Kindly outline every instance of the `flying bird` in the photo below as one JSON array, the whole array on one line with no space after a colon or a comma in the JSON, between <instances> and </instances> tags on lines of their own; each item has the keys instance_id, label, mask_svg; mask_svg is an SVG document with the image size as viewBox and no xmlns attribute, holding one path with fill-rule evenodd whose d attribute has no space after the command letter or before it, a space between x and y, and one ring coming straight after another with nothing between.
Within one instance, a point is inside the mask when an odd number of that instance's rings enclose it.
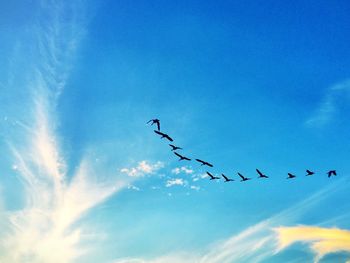
<instances>
[{"instance_id":1,"label":"flying bird","mask_svg":"<svg viewBox=\"0 0 350 263\"><path fill-rule=\"evenodd\" d=\"M259 178L270 178L264 174L258 169L256 169L256 170L259 175L258 179Z\"/></svg>"},{"instance_id":2,"label":"flying bird","mask_svg":"<svg viewBox=\"0 0 350 263\"><path fill-rule=\"evenodd\" d=\"M209 179L212 180L220 179L220 177L213 176L211 173L207 172L206 171L207 175L211 178Z\"/></svg>"},{"instance_id":3,"label":"flying bird","mask_svg":"<svg viewBox=\"0 0 350 263\"><path fill-rule=\"evenodd\" d=\"M164 133L160 132L156 130L154 130L155 133L162 136L161 138L165 138L172 142L173 140L170 136Z\"/></svg>"},{"instance_id":4,"label":"flying bird","mask_svg":"<svg viewBox=\"0 0 350 263\"><path fill-rule=\"evenodd\" d=\"M176 152L173 153L180 158L179 161L184 160L190 161L191 159L181 155Z\"/></svg>"},{"instance_id":5,"label":"flying bird","mask_svg":"<svg viewBox=\"0 0 350 263\"><path fill-rule=\"evenodd\" d=\"M237 174L240 176L242 180L241 181L241 182L249 180L251 180L251 178L244 177L241 173L238 172Z\"/></svg>"},{"instance_id":6,"label":"flying bird","mask_svg":"<svg viewBox=\"0 0 350 263\"><path fill-rule=\"evenodd\" d=\"M336 176L337 175L336 170L331 170L327 172L328 176L329 179L332 175Z\"/></svg>"},{"instance_id":7,"label":"flying bird","mask_svg":"<svg viewBox=\"0 0 350 263\"><path fill-rule=\"evenodd\" d=\"M221 174L225 181L226 182L234 181L234 179L231 179L229 178L223 174Z\"/></svg>"},{"instance_id":8,"label":"flying bird","mask_svg":"<svg viewBox=\"0 0 350 263\"><path fill-rule=\"evenodd\" d=\"M157 126L157 130L160 131L160 120L158 119L152 119L148 121L147 124L151 122L151 125L156 124Z\"/></svg>"},{"instance_id":9,"label":"flying bird","mask_svg":"<svg viewBox=\"0 0 350 263\"><path fill-rule=\"evenodd\" d=\"M307 172L306 176L310 176L316 174L314 172L307 169L306 172Z\"/></svg>"},{"instance_id":10,"label":"flying bird","mask_svg":"<svg viewBox=\"0 0 350 263\"><path fill-rule=\"evenodd\" d=\"M172 149L170 150L173 151L183 149L183 148L175 146L176 145L170 144L168 145L171 146Z\"/></svg>"},{"instance_id":11,"label":"flying bird","mask_svg":"<svg viewBox=\"0 0 350 263\"><path fill-rule=\"evenodd\" d=\"M296 176L290 173L288 173L288 175L287 179L292 179L296 177Z\"/></svg>"},{"instance_id":12,"label":"flying bird","mask_svg":"<svg viewBox=\"0 0 350 263\"><path fill-rule=\"evenodd\" d=\"M206 165L210 167L213 167L213 165L205 161L199 159L195 159L196 161L201 163L201 166Z\"/></svg>"}]
</instances>

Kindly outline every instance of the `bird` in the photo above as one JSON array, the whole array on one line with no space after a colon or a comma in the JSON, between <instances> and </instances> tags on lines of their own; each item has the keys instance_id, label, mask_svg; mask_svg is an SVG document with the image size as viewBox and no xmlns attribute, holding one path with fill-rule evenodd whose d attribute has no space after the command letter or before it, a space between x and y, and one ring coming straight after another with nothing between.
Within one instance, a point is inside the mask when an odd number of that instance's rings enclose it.
<instances>
[{"instance_id":1,"label":"bird","mask_svg":"<svg viewBox=\"0 0 350 263\"><path fill-rule=\"evenodd\" d=\"M175 146L176 145L170 144L168 145L171 146L172 149L170 150L173 151L183 149L183 148Z\"/></svg>"},{"instance_id":2,"label":"bird","mask_svg":"<svg viewBox=\"0 0 350 263\"><path fill-rule=\"evenodd\" d=\"M148 121L147 124L151 122L151 125L156 124L157 126L157 130L160 131L160 120L158 119L152 119Z\"/></svg>"},{"instance_id":3,"label":"bird","mask_svg":"<svg viewBox=\"0 0 350 263\"><path fill-rule=\"evenodd\" d=\"M162 136L161 138L165 138L172 142L173 140L170 136L164 133L160 132L156 130L154 130L155 133Z\"/></svg>"},{"instance_id":4,"label":"bird","mask_svg":"<svg viewBox=\"0 0 350 263\"><path fill-rule=\"evenodd\" d=\"M181 155L176 152L173 153L180 158L179 161L184 160L190 161L191 159Z\"/></svg>"},{"instance_id":5,"label":"bird","mask_svg":"<svg viewBox=\"0 0 350 263\"><path fill-rule=\"evenodd\" d=\"M259 175L258 179L259 178L270 178L264 174L258 169L256 169L256 170Z\"/></svg>"},{"instance_id":6,"label":"bird","mask_svg":"<svg viewBox=\"0 0 350 263\"><path fill-rule=\"evenodd\" d=\"M223 174L221 174L222 176L225 180L225 182L235 181L233 180L235 179L231 179L226 176Z\"/></svg>"},{"instance_id":7,"label":"bird","mask_svg":"<svg viewBox=\"0 0 350 263\"><path fill-rule=\"evenodd\" d=\"M207 175L211 178L209 179L212 180L220 179L220 177L213 176L211 173L207 172L206 171Z\"/></svg>"},{"instance_id":8,"label":"bird","mask_svg":"<svg viewBox=\"0 0 350 263\"><path fill-rule=\"evenodd\" d=\"M199 159L195 159L196 161L201 163L201 166L206 165L210 167L213 167L213 165L205 161Z\"/></svg>"},{"instance_id":9,"label":"bird","mask_svg":"<svg viewBox=\"0 0 350 263\"><path fill-rule=\"evenodd\" d=\"M328 176L329 179L332 175L336 176L337 175L336 170L331 170L327 172Z\"/></svg>"},{"instance_id":10,"label":"bird","mask_svg":"<svg viewBox=\"0 0 350 263\"><path fill-rule=\"evenodd\" d=\"M249 180L251 180L251 178L244 177L241 173L238 172L237 174L242 178L241 182Z\"/></svg>"},{"instance_id":11,"label":"bird","mask_svg":"<svg viewBox=\"0 0 350 263\"><path fill-rule=\"evenodd\" d=\"M296 177L296 176L290 173L288 173L288 175L287 179L292 179Z\"/></svg>"},{"instance_id":12,"label":"bird","mask_svg":"<svg viewBox=\"0 0 350 263\"><path fill-rule=\"evenodd\" d=\"M307 169L306 172L307 172L306 176L310 176L316 174L314 172Z\"/></svg>"}]
</instances>

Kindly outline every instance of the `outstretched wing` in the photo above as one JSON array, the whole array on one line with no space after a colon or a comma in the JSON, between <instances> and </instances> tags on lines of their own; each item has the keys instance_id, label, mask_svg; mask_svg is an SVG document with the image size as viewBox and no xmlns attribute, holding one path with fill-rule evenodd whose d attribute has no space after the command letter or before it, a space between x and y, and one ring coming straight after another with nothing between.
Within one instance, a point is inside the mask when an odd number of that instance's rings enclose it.
<instances>
[{"instance_id":1,"label":"outstretched wing","mask_svg":"<svg viewBox=\"0 0 350 263\"><path fill-rule=\"evenodd\" d=\"M168 139L169 141L173 141L173 140L169 135L165 134L164 133L164 137Z\"/></svg>"},{"instance_id":2,"label":"outstretched wing","mask_svg":"<svg viewBox=\"0 0 350 263\"><path fill-rule=\"evenodd\" d=\"M160 130L160 121L159 120L155 123L157 123L157 128L159 132Z\"/></svg>"},{"instance_id":3,"label":"outstretched wing","mask_svg":"<svg viewBox=\"0 0 350 263\"><path fill-rule=\"evenodd\" d=\"M206 165L210 167L213 167L213 165L207 162L205 162Z\"/></svg>"},{"instance_id":4,"label":"outstretched wing","mask_svg":"<svg viewBox=\"0 0 350 263\"><path fill-rule=\"evenodd\" d=\"M176 152L173 153L180 158L182 158L184 157Z\"/></svg>"},{"instance_id":5,"label":"outstretched wing","mask_svg":"<svg viewBox=\"0 0 350 263\"><path fill-rule=\"evenodd\" d=\"M223 174L221 174L223 178L227 181L229 180L228 177L227 177Z\"/></svg>"},{"instance_id":6,"label":"outstretched wing","mask_svg":"<svg viewBox=\"0 0 350 263\"><path fill-rule=\"evenodd\" d=\"M214 177L211 173L207 172L206 172L208 176L210 176L211 178L215 178Z\"/></svg>"},{"instance_id":7,"label":"outstretched wing","mask_svg":"<svg viewBox=\"0 0 350 263\"><path fill-rule=\"evenodd\" d=\"M195 159L196 161L201 163L204 164L205 162L204 161L199 159Z\"/></svg>"},{"instance_id":8,"label":"outstretched wing","mask_svg":"<svg viewBox=\"0 0 350 263\"><path fill-rule=\"evenodd\" d=\"M162 136L165 136L165 134L159 131L155 130L154 131L155 133Z\"/></svg>"},{"instance_id":9,"label":"outstretched wing","mask_svg":"<svg viewBox=\"0 0 350 263\"><path fill-rule=\"evenodd\" d=\"M258 169L256 169L257 173L261 176L265 175Z\"/></svg>"},{"instance_id":10,"label":"outstretched wing","mask_svg":"<svg viewBox=\"0 0 350 263\"><path fill-rule=\"evenodd\" d=\"M243 181L245 178L243 175L238 172L237 174L242 178Z\"/></svg>"},{"instance_id":11,"label":"outstretched wing","mask_svg":"<svg viewBox=\"0 0 350 263\"><path fill-rule=\"evenodd\" d=\"M148 124L154 120L152 119L148 121L147 124Z\"/></svg>"}]
</instances>

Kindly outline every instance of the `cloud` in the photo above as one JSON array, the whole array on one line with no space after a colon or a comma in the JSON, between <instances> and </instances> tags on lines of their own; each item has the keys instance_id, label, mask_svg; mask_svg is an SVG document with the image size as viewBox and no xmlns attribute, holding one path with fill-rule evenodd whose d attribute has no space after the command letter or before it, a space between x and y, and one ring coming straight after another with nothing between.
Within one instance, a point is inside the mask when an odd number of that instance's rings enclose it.
<instances>
[{"instance_id":1,"label":"cloud","mask_svg":"<svg viewBox=\"0 0 350 263\"><path fill-rule=\"evenodd\" d=\"M32 76L28 88L32 97L28 101L32 108L26 108L26 112L17 123L21 123L6 138L9 147L13 157L13 171L23 184L23 189L17 189L17 196L23 197L24 202L21 207L14 210L6 210L6 205L0 205L0 225L1 229L0 244L0 262L25 262L38 263L47 262L51 263L72 262L82 254L87 252L82 244L86 239L85 231L89 233L89 226L81 219L96 206L127 186L130 180L122 177L118 179L105 169L99 169L87 154L84 155L77 167L69 169L67 158L63 155L57 130L56 107L59 96L65 86L70 70L73 57L83 30L76 17L83 13L83 7L72 4L66 5L59 1L42 2L41 11L44 17L40 17L37 27L32 34L37 36L36 44L38 48L38 62L29 64L28 70ZM71 12L72 20L67 17L65 13L69 8ZM98 179L101 175L109 179L102 180ZM143 171L148 168L142 165Z\"/></svg>"},{"instance_id":2,"label":"cloud","mask_svg":"<svg viewBox=\"0 0 350 263\"><path fill-rule=\"evenodd\" d=\"M185 166L181 166L183 167L177 167L171 170L171 174L172 173L177 175L181 173L188 174L193 174L194 172L195 171Z\"/></svg>"},{"instance_id":3,"label":"cloud","mask_svg":"<svg viewBox=\"0 0 350 263\"><path fill-rule=\"evenodd\" d=\"M175 178L177 179L173 179L167 180L166 185L166 187L171 187L176 185L181 186L185 186L187 183L187 181L186 181L181 178Z\"/></svg>"},{"instance_id":4,"label":"cloud","mask_svg":"<svg viewBox=\"0 0 350 263\"><path fill-rule=\"evenodd\" d=\"M124 173L131 177L142 177L146 175L154 174L156 172L160 169L164 167L164 163L159 161L155 163L152 164L145 160L141 161L140 161L136 167L127 168L123 168L119 170L121 171L119 172Z\"/></svg>"},{"instance_id":5,"label":"cloud","mask_svg":"<svg viewBox=\"0 0 350 263\"><path fill-rule=\"evenodd\" d=\"M308 244L309 248L315 253L315 258L314 262L317 262L326 255L331 253L342 252L346 252L350 253L350 231L336 228L325 228L310 226L296 226L294 227L281 227L275 228L278 238L278 251L282 250L296 242L302 242Z\"/></svg>"},{"instance_id":6,"label":"cloud","mask_svg":"<svg viewBox=\"0 0 350 263\"><path fill-rule=\"evenodd\" d=\"M199 188L201 187L192 185L191 184L190 189L198 191L201 189Z\"/></svg>"},{"instance_id":7,"label":"cloud","mask_svg":"<svg viewBox=\"0 0 350 263\"><path fill-rule=\"evenodd\" d=\"M327 89L326 94L322 100L319 106L313 115L306 121L306 125L311 126L321 127L329 123L333 118L335 114L339 107L341 101L350 99L350 78L341 82L335 84L331 86Z\"/></svg>"},{"instance_id":8,"label":"cloud","mask_svg":"<svg viewBox=\"0 0 350 263\"><path fill-rule=\"evenodd\" d=\"M144 258L137 258L117 259L112 263L124 263L129 262L136 263L167 263L171 262L194 263L221 263L244 262L254 263L263 262L267 259L273 258L279 250L279 242L278 236L275 230L277 226L289 224L295 221L317 204L339 190L339 185L334 185L325 188L295 205L260 222L245 229L239 233L233 235L221 241L215 242L205 248L192 251L180 251L157 257L148 259Z\"/></svg>"}]
</instances>

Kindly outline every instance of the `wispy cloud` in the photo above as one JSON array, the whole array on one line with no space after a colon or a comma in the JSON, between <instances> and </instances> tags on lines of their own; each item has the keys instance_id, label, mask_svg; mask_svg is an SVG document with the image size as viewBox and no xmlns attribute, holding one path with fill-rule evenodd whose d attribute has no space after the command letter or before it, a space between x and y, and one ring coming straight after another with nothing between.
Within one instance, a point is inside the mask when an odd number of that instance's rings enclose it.
<instances>
[{"instance_id":1,"label":"wispy cloud","mask_svg":"<svg viewBox=\"0 0 350 263\"><path fill-rule=\"evenodd\" d=\"M309 248L315 253L315 258L314 262L317 262L326 255L331 253L342 252L350 252L350 231L336 228L325 228L310 226L297 226L293 227L279 227L275 229L277 234L279 243L278 246L278 250L282 250L296 242L302 242L308 244Z\"/></svg>"},{"instance_id":2,"label":"wispy cloud","mask_svg":"<svg viewBox=\"0 0 350 263\"><path fill-rule=\"evenodd\" d=\"M23 183L23 191L18 190L18 195L22 194L25 201L22 207L14 211L5 210L5 206L0 206L0 212L2 232L0 238L0 262L30 262L35 263L48 262L52 263L71 262L85 252L81 244L85 237L84 232L87 226L80 221L93 207L102 202L121 189L127 186L129 180L116 177L112 174L105 176L108 180L98 180L96 174L108 175L105 169L97 168L88 155L84 156L76 169L68 174L69 166L61 148L57 131L56 106L59 94L63 91L70 71L71 60L79 42L80 34L83 30L75 19L75 15L81 13L82 8L76 9L75 3L66 7L61 1L51 1L47 4L44 0L41 10L45 15L45 19L39 23L34 32L37 36L38 56L38 63L29 64L29 71L32 75L32 79L29 83L29 89L32 95L32 107L22 119L17 122L22 124L16 127L22 131L7 136L7 142L13 156L13 171ZM64 13L68 7L72 12L72 21L67 21ZM147 166L141 164L142 170L148 170Z\"/></svg>"},{"instance_id":3,"label":"wispy cloud","mask_svg":"<svg viewBox=\"0 0 350 263\"><path fill-rule=\"evenodd\" d=\"M282 225L290 224L302 216L313 207L339 190L339 185L333 185L322 190L313 195L301 202L248 228L222 241L216 242L201 250L193 251L189 252L185 251L174 252L166 255L151 259L134 259L130 258L126 259L117 259L114 263L134 262L141 263L167 263L172 262L195 263L221 263L244 262L251 262L253 263L262 262L275 256L277 252L281 250L279 235L274 229Z\"/></svg>"},{"instance_id":4,"label":"wispy cloud","mask_svg":"<svg viewBox=\"0 0 350 263\"><path fill-rule=\"evenodd\" d=\"M329 123L333 118L339 108L339 104L344 100L350 100L350 78L341 82L335 84L331 86L327 89L326 93L319 106L314 113L310 118L305 121L308 126L313 126L320 127L325 125Z\"/></svg>"}]
</instances>

